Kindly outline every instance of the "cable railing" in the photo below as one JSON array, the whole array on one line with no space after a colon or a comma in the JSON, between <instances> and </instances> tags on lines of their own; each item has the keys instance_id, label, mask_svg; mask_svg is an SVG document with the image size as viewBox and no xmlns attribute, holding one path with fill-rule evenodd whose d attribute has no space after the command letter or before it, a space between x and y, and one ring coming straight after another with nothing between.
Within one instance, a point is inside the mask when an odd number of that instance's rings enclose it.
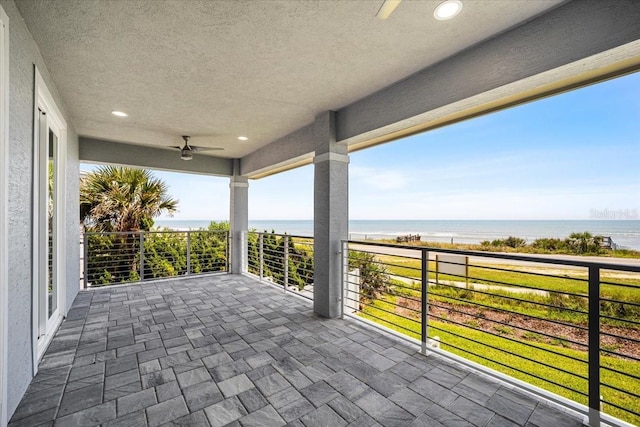
<instances>
[{"instance_id":1,"label":"cable railing","mask_svg":"<svg viewBox=\"0 0 640 427\"><path fill-rule=\"evenodd\" d=\"M314 242L313 237L297 236L283 234L249 231L247 240L248 248L247 258L248 264L248 272L256 276L260 279L282 287L284 291L290 291L308 299L313 299L314 275L314 266L313 262Z\"/></svg>"},{"instance_id":2,"label":"cable railing","mask_svg":"<svg viewBox=\"0 0 640 427\"><path fill-rule=\"evenodd\" d=\"M109 233L85 232L81 242L82 250L82 283L84 288L136 282L171 277L228 271L229 249L228 232L224 231L192 230L194 231L160 231L114 232Z\"/></svg>"},{"instance_id":3,"label":"cable railing","mask_svg":"<svg viewBox=\"0 0 640 427\"><path fill-rule=\"evenodd\" d=\"M436 352L484 370L505 380L589 416L591 425L599 425L600 417L616 425L620 420L640 425L640 266L505 254L440 249L365 242L344 241L343 246L343 292L344 314L367 320L419 341L424 353Z\"/></svg>"},{"instance_id":4,"label":"cable railing","mask_svg":"<svg viewBox=\"0 0 640 427\"><path fill-rule=\"evenodd\" d=\"M640 425L640 266L512 254L452 250L358 241L344 241L342 250L343 264L343 313L384 327L420 343L423 353L437 352L589 416L591 425L598 425L601 419L616 426L628 422ZM229 237L227 232L191 231L187 232L89 233L83 237L84 282L87 287L175 276L228 270ZM314 276L314 238L252 231L247 234L247 271L261 280L313 300Z\"/></svg>"}]
</instances>

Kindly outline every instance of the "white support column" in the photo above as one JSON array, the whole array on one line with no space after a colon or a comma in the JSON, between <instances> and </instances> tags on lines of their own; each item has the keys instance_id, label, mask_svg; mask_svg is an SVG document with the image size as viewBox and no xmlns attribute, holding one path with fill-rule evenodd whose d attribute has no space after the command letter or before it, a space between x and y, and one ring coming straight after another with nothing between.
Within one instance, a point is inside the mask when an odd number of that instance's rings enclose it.
<instances>
[{"instance_id":1,"label":"white support column","mask_svg":"<svg viewBox=\"0 0 640 427\"><path fill-rule=\"evenodd\" d=\"M230 228L231 248L230 253L231 259L230 268L230 272L234 274L241 274L247 271L247 250L248 216L248 177L239 175L240 167L240 160L234 160L233 173L230 183Z\"/></svg>"},{"instance_id":2,"label":"white support column","mask_svg":"<svg viewBox=\"0 0 640 427\"><path fill-rule=\"evenodd\" d=\"M317 117L314 126L315 151L314 164L314 311L321 316L332 318L340 316L342 304L341 297L342 278L341 273L341 241L348 239L348 162L347 147L336 143L335 128L335 112L325 112Z\"/></svg>"}]
</instances>

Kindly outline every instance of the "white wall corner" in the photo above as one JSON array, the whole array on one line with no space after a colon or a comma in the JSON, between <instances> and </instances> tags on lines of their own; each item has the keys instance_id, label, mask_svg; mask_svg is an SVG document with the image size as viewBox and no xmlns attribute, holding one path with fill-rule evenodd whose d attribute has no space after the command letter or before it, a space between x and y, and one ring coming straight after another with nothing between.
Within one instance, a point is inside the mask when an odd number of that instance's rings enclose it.
<instances>
[{"instance_id":1,"label":"white wall corner","mask_svg":"<svg viewBox=\"0 0 640 427\"><path fill-rule=\"evenodd\" d=\"M0 4L0 425L6 425L8 421L7 404L7 376L8 350L7 346L8 328L8 177L9 164L8 160L9 132L9 18Z\"/></svg>"}]
</instances>

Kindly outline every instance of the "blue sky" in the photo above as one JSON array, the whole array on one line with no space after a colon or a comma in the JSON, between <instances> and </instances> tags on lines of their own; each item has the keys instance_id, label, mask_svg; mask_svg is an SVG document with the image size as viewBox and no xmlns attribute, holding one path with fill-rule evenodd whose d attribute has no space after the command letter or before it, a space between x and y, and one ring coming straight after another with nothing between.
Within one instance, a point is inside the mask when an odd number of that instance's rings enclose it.
<instances>
[{"instance_id":1,"label":"blue sky","mask_svg":"<svg viewBox=\"0 0 640 427\"><path fill-rule=\"evenodd\" d=\"M589 219L590 210L640 209L640 72L631 75L445 127L350 154L350 219ZM249 219L313 219L313 167L311 165L250 182ZM229 179L164 172L156 173L170 185L172 195L180 200L180 211L171 219L190 220L229 219Z\"/></svg>"}]
</instances>

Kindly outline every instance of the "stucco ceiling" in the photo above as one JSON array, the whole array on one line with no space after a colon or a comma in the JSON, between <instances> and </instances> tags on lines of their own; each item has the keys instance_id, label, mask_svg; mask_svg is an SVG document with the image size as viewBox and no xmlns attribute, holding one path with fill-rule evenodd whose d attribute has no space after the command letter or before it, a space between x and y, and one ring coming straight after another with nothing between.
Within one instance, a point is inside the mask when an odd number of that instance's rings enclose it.
<instances>
[{"instance_id":1,"label":"stucco ceiling","mask_svg":"<svg viewBox=\"0 0 640 427\"><path fill-rule=\"evenodd\" d=\"M312 122L317 113L328 110L336 110L406 77L424 68L558 5L562 0L464 0L463 12L451 21L436 21L432 12L440 1L403 1L389 19L382 21L374 17L383 0L300 1L236 0L227 1L99 0L18 0L17 5L37 43L78 133L83 136L138 144L167 146L180 144L182 134L193 135L193 144L225 148L210 154L225 157L241 157L274 140ZM110 115L111 110L126 111L130 117L122 119ZM236 138L245 134L250 140L243 142Z\"/></svg>"}]
</instances>

